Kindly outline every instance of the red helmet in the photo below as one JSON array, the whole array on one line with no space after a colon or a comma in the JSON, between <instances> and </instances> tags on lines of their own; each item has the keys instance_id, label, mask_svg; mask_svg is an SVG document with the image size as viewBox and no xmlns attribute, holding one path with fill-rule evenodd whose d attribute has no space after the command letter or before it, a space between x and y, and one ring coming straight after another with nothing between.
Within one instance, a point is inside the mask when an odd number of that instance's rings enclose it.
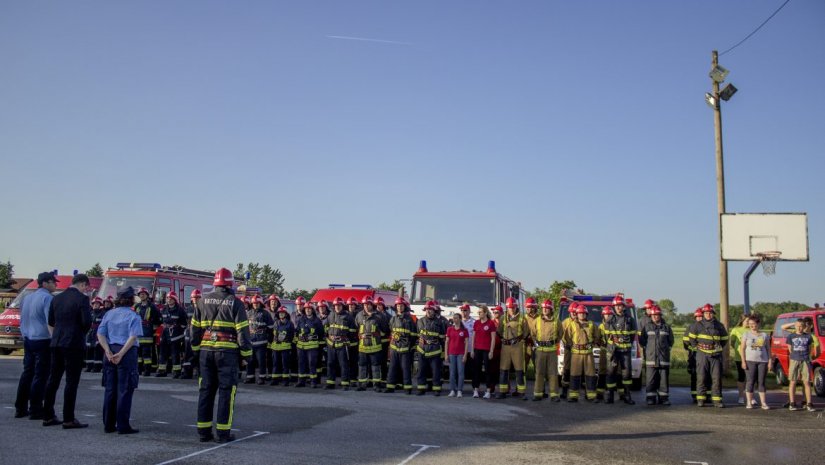
<instances>
[{"instance_id":1,"label":"red helmet","mask_svg":"<svg viewBox=\"0 0 825 465\"><path fill-rule=\"evenodd\" d=\"M385 301L382 296L378 296L374 301L375 306L380 304L385 305Z\"/></svg>"},{"instance_id":2,"label":"red helmet","mask_svg":"<svg viewBox=\"0 0 825 465\"><path fill-rule=\"evenodd\" d=\"M280 301L279 297L277 295L273 294L272 294L268 297L268 301Z\"/></svg>"},{"instance_id":3,"label":"red helmet","mask_svg":"<svg viewBox=\"0 0 825 465\"><path fill-rule=\"evenodd\" d=\"M202 297L202 294L200 290L198 289L194 289L190 294L190 299L198 299Z\"/></svg>"},{"instance_id":4,"label":"red helmet","mask_svg":"<svg viewBox=\"0 0 825 465\"><path fill-rule=\"evenodd\" d=\"M437 302L434 300L431 300L427 301L424 307L424 311L425 310L431 309L436 310L438 306Z\"/></svg>"},{"instance_id":5,"label":"red helmet","mask_svg":"<svg viewBox=\"0 0 825 465\"><path fill-rule=\"evenodd\" d=\"M695 310L694 315L695 318L699 317L703 317L703 311L702 307L700 307Z\"/></svg>"},{"instance_id":6,"label":"red helmet","mask_svg":"<svg viewBox=\"0 0 825 465\"><path fill-rule=\"evenodd\" d=\"M614 315L613 308L609 305L604 305L601 313L603 316Z\"/></svg>"},{"instance_id":7,"label":"red helmet","mask_svg":"<svg viewBox=\"0 0 825 465\"><path fill-rule=\"evenodd\" d=\"M368 304L366 303L373 304L373 300L371 296L367 295L363 297L361 301L362 304Z\"/></svg>"},{"instance_id":8,"label":"red helmet","mask_svg":"<svg viewBox=\"0 0 825 465\"><path fill-rule=\"evenodd\" d=\"M253 304L263 304L263 300L261 296L260 295L256 295L252 297L251 302Z\"/></svg>"},{"instance_id":9,"label":"red helmet","mask_svg":"<svg viewBox=\"0 0 825 465\"><path fill-rule=\"evenodd\" d=\"M560 303L565 303L569 301L568 297L566 296L562 296L560 299Z\"/></svg>"},{"instance_id":10,"label":"red helmet","mask_svg":"<svg viewBox=\"0 0 825 465\"><path fill-rule=\"evenodd\" d=\"M501 305L497 305L493 307L493 312L496 313L503 313L503 309Z\"/></svg>"},{"instance_id":11,"label":"red helmet","mask_svg":"<svg viewBox=\"0 0 825 465\"><path fill-rule=\"evenodd\" d=\"M547 299L542 302L542 308L547 308L552 309L554 308L553 301L549 299Z\"/></svg>"},{"instance_id":12,"label":"red helmet","mask_svg":"<svg viewBox=\"0 0 825 465\"><path fill-rule=\"evenodd\" d=\"M577 308L579 304L577 302L573 302L569 304L568 308L568 312L572 314L573 313L575 313Z\"/></svg>"},{"instance_id":13,"label":"red helmet","mask_svg":"<svg viewBox=\"0 0 825 465\"><path fill-rule=\"evenodd\" d=\"M175 301L176 303L180 303L179 302L177 295L174 291L172 291L168 293L166 297L167 299L171 299Z\"/></svg>"},{"instance_id":14,"label":"red helmet","mask_svg":"<svg viewBox=\"0 0 825 465\"><path fill-rule=\"evenodd\" d=\"M333 301L333 305L345 305L345 304L344 300L340 297L335 297Z\"/></svg>"},{"instance_id":15,"label":"red helmet","mask_svg":"<svg viewBox=\"0 0 825 465\"><path fill-rule=\"evenodd\" d=\"M92 304L97 303L101 305L103 304L103 300L101 297L97 296L91 301Z\"/></svg>"},{"instance_id":16,"label":"red helmet","mask_svg":"<svg viewBox=\"0 0 825 465\"><path fill-rule=\"evenodd\" d=\"M108 302L113 303L114 301L114 300L113 296L109 295L105 300Z\"/></svg>"},{"instance_id":17,"label":"red helmet","mask_svg":"<svg viewBox=\"0 0 825 465\"><path fill-rule=\"evenodd\" d=\"M516 299L512 297L508 297L506 300L505 305L508 309L511 308L517 308L518 306Z\"/></svg>"},{"instance_id":18,"label":"red helmet","mask_svg":"<svg viewBox=\"0 0 825 465\"><path fill-rule=\"evenodd\" d=\"M301 296L300 296L296 298L295 301L296 308L301 308L304 304L305 303L305 299Z\"/></svg>"},{"instance_id":19,"label":"red helmet","mask_svg":"<svg viewBox=\"0 0 825 465\"><path fill-rule=\"evenodd\" d=\"M150 294L147 288L143 287L140 287L137 293L138 297L141 293L145 293L147 296L147 298Z\"/></svg>"},{"instance_id":20,"label":"red helmet","mask_svg":"<svg viewBox=\"0 0 825 465\"><path fill-rule=\"evenodd\" d=\"M654 305L654 301L650 299L647 299L644 304L644 308L647 309L649 309L653 307Z\"/></svg>"},{"instance_id":21,"label":"red helmet","mask_svg":"<svg viewBox=\"0 0 825 465\"><path fill-rule=\"evenodd\" d=\"M321 300L318 304L318 307L319 309L323 307L324 308L329 308L328 304L325 300Z\"/></svg>"},{"instance_id":22,"label":"red helmet","mask_svg":"<svg viewBox=\"0 0 825 465\"><path fill-rule=\"evenodd\" d=\"M289 313L287 308L285 306L281 306L277 311L277 313L284 313L288 314Z\"/></svg>"},{"instance_id":23,"label":"red helmet","mask_svg":"<svg viewBox=\"0 0 825 465\"><path fill-rule=\"evenodd\" d=\"M346 301L347 305L358 305L358 302L356 298L352 297L351 297Z\"/></svg>"},{"instance_id":24,"label":"red helmet","mask_svg":"<svg viewBox=\"0 0 825 465\"><path fill-rule=\"evenodd\" d=\"M585 314L585 316L588 312L587 309L585 305L578 305L576 308L576 314Z\"/></svg>"},{"instance_id":25,"label":"red helmet","mask_svg":"<svg viewBox=\"0 0 825 465\"><path fill-rule=\"evenodd\" d=\"M710 312L714 314L715 314L715 309L709 302L702 307L703 312Z\"/></svg>"},{"instance_id":26,"label":"red helmet","mask_svg":"<svg viewBox=\"0 0 825 465\"><path fill-rule=\"evenodd\" d=\"M302 308L305 309L314 309L312 302L308 302L308 301L304 303Z\"/></svg>"},{"instance_id":27,"label":"red helmet","mask_svg":"<svg viewBox=\"0 0 825 465\"><path fill-rule=\"evenodd\" d=\"M525 302L525 307L528 308L537 308L538 306L537 302L536 301L533 297L528 297Z\"/></svg>"},{"instance_id":28,"label":"red helmet","mask_svg":"<svg viewBox=\"0 0 825 465\"><path fill-rule=\"evenodd\" d=\"M662 313L660 307L656 305L653 305L650 310L650 315L660 315L660 317Z\"/></svg>"},{"instance_id":29,"label":"red helmet","mask_svg":"<svg viewBox=\"0 0 825 465\"><path fill-rule=\"evenodd\" d=\"M234 277L231 271L226 268L219 268L215 273L213 283L214 286L222 286L229 287L234 284Z\"/></svg>"},{"instance_id":30,"label":"red helmet","mask_svg":"<svg viewBox=\"0 0 825 465\"><path fill-rule=\"evenodd\" d=\"M612 302L613 305L620 305L624 306L625 302L623 296L619 294L615 296Z\"/></svg>"},{"instance_id":31,"label":"red helmet","mask_svg":"<svg viewBox=\"0 0 825 465\"><path fill-rule=\"evenodd\" d=\"M399 304L407 306L410 304L408 302L405 298L401 297L397 297L395 300L395 305L399 305Z\"/></svg>"}]
</instances>

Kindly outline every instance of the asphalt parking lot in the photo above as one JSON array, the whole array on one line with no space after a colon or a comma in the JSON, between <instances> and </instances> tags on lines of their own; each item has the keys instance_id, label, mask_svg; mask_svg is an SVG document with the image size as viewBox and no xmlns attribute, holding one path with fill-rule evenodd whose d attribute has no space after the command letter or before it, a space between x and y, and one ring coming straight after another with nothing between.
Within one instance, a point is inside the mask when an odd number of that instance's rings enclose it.
<instances>
[{"instance_id":1,"label":"asphalt parking lot","mask_svg":"<svg viewBox=\"0 0 825 465\"><path fill-rule=\"evenodd\" d=\"M132 411L133 424L141 433L129 436L104 434L100 416L102 397L99 374L83 374L77 402L77 418L91 424L86 430L63 430L59 427L43 428L39 421L13 418L13 403L22 363L19 357L0 357L0 434L0 463L7 464L224 464L441 464L448 463L669 464L698 463L717 464L822 463L823 412L803 412L747 410L735 404L735 393L725 395L730 409L696 408L683 388L675 390L672 407L656 407L578 403L527 402L516 399L486 401L471 398L423 397L365 392L239 385L233 426L238 441L225 445L198 443L195 427L197 382L171 379L142 378ZM783 392L773 392L768 400L778 406L784 401ZM58 393L58 416L62 392Z\"/></svg>"}]
</instances>

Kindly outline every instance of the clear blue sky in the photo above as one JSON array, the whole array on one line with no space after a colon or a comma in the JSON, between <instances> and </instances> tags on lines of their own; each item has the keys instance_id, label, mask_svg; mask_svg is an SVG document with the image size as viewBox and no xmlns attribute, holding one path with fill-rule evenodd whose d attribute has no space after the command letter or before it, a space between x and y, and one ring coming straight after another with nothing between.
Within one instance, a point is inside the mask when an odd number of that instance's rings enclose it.
<instances>
[{"instance_id":1,"label":"clear blue sky","mask_svg":"<svg viewBox=\"0 0 825 465\"><path fill-rule=\"evenodd\" d=\"M658 2L331 1L327 2L3 2L0 6L0 152L5 205L0 257L14 262L18 276L134 260L210 268L251 261L274 264L285 273L287 288L313 288L332 282L377 282L410 277L420 259L427 259L432 270L481 267L494 258L500 271L532 288L567 278L594 292L622 290L635 299L671 297L683 311L718 299L716 195L712 112L704 102L712 49L725 50L747 35L781 4L781 0ZM810 263L782 263L775 278L753 277L752 301L823 301L825 210L825 1L792 0L773 20L740 47L720 58L740 92L723 106L728 212L788 211L809 213ZM746 263L730 265L732 303L742 302L741 278Z\"/></svg>"}]
</instances>

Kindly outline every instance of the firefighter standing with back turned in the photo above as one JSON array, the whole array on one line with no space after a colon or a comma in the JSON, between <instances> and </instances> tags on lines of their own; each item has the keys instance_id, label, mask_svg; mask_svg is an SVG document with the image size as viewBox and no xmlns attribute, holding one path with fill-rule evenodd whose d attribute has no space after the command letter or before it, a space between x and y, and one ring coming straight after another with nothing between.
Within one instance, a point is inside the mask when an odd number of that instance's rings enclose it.
<instances>
[{"instance_id":1,"label":"firefighter standing with back turned","mask_svg":"<svg viewBox=\"0 0 825 465\"><path fill-rule=\"evenodd\" d=\"M200 383L197 425L201 443L213 440L213 411L216 393L218 395L217 422L217 441L223 443L234 440L231 430L235 396L238 377L239 361L252 355L246 312L240 300L235 298L232 288L234 279L231 271L222 267L215 274L213 283L215 290L203 296L201 305L195 308L191 323L192 329L192 347L200 366Z\"/></svg>"},{"instance_id":2,"label":"firefighter standing with back turned","mask_svg":"<svg viewBox=\"0 0 825 465\"><path fill-rule=\"evenodd\" d=\"M711 400L715 408L725 408L722 398L723 351L728 341L728 334L725 328L715 317L715 311L712 305L706 304L703 308L703 320L694 324L692 328L693 333L688 334L692 345L696 350L698 379L697 406L703 407L707 398L708 378L710 378L711 390Z\"/></svg>"}]
</instances>

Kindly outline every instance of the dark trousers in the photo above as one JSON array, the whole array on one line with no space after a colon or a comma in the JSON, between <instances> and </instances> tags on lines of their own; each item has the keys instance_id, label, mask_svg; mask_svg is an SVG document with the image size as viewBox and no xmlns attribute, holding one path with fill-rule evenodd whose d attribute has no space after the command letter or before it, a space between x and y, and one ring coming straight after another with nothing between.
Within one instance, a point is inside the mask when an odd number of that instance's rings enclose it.
<instances>
[{"instance_id":1,"label":"dark trousers","mask_svg":"<svg viewBox=\"0 0 825 465\"><path fill-rule=\"evenodd\" d=\"M132 347L123 357L117 366L105 359L103 369L103 384L105 389L103 407L103 422L106 430L129 431L131 427L129 422L134 390L138 387L139 378L138 367L138 347ZM118 353L124 346L116 344L110 344L111 353Z\"/></svg>"},{"instance_id":2,"label":"dark trousers","mask_svg":"<svg viewBox=\"0 0 825 465\"><path fill-rule=\"evenodd\" d=\"M489 350L480 350L476 349L474 352L474 356L472 361L473 371L472 385L474 389L478 389L480 386L483 379L487 389L492 391L497 380L493 377L494 373L491 367L489 356Z\"/></svg>"},{"instance_id":3,"label":"dark trousers","mask_svg":"<svg viewBox=\"0 0 825 465\"><path fill-rule=\"evenodd\" d=\"M691 350L688 354L688 365L687 370L689 374L690 378L690 391L691 397L695 400L697 393L697 382L696 359L696 352Z\"/></svg>"},{"instance_id":4,"label":"dark trousers","mask_svg":"<svg viewBox=\"0 0 825 465\"><path fill-rule=\"evenodd\" d=\"M382 343L382 348L381 352L382 356L381 368L380 373L381 371L381 381L386 384L388 378L389 362L389 342L385 343Z\"/></svg>"},{"instance_id":5,"label":"dark trousers","mask_svg":"<svg viewBox=\"0 0 825 465\"><path fill-rule=\"evenodd\" d=\"M328 345L327 350L327 375L326 384L331 385L335 385L335 380L337 376L341 376L341 386L349 386L350 382L349 360L348 347L342 347L334 348Z\"/></svg>"},{"instance_id":6,"label":"dark trousers","mask_svg":"<svg viewBox=\"0 0 825 465\"><path fill-rule=\"evenodd\" d=\"M632 368L631 355L630 351L615 351L612 356L607 361L607 370L606 386L609 391L616 391L619 386L619 379L624 388L629 390L632 383Z\"/></svg>"},{"instance_id":7,"label":"dark trousers","mask_svg":"<svg viewBox=\"0 0 825 465\"><path fill-rule=\"evenodd\" d=\"M308 379L313 385L318 383L317 367L318 365L318 355L319 349L298 349L299 369L298 368L300 382L304 382Z\"/></svg>"},{"instance_id":8,"label":"dark trousers","mask_svg":"<svg viewBox=\"0 0 825 465\"><path fill-rule=\"evenodd\" d=\"M317 371L319 382L321 377L325 375L327 366L327 352L326 347L327 347L326 343L322 342L319 346L318 354Z\"/></svg>"},{"instance_id":9,"label":"dark trousers","mask_svg":"<svg viewBox=\"0 0 825 465\"><path fill-rule=\"evenodd\" d=\"M697 400L707 400L707 391L710 384L712 402L717 403L722 402L722 354L716 354L712 355L701 351L697 351L697 371L698 377L697 396Z\"/></svg>"},{"instance_id":10,"label":"dark trousers","mask_svg":"<svg viewBox=\"0 0 825 465\"><path fill-rule=\"evenodd\" d=\"M356 381L356 376L358 372L359 354L357 345L353 346L348 346L348 356L349 370L350 380L354 382Z\"/></svg>"},{"instance_id":11,"label":"dark trousers","mask_svg":"<svg viewBox=\"0 0 825 465\"><path fill-rule=\"evenodd\" d=\"M371 382L376 385L381 382L381 368L383 361L383 355L381 351L373 353L359 353L358 362L359 369L358 376L358 382L363 385L369 382Z\"/></svg>"},{"instance_id":12,"label":"dark trousers","mask_svg":"<svg viewBox=\"0 0 825 465\"><path fill-rule=\"evenodd\" d=\"M268 350L265 345L253 347L253 353L251 359L247 365L247 369L246 378L249 379L254 378L255 374L255 369L257 368L261 377L265 378L267 373L266 356Z\"/></svg>"},{"instance_id":13,"label":"dark trousers","mask_svg":"<svg viewBox=\"0 0 825 465\"><path fill-rule=\"evenodd\" d=\"M198 407L198 417L197 426L200 435L205 436L211 435L212 420L216 394L218 398L216 429L219 435L230 435L231 422L237 385L239 358L237 351L220 351L202 350L200 354L200 385Z\"/></svg>"},{"instance_id":14,"label":"dark trousers","mask_svg":"<svg viewBox=\"0 0 825 465\"><path fill-rule=\"evenodd\" d=\"M64 389L63 422L71 422L76 419L74 414L77 392L84 361L84 348L73 349L56 347L51 349L51 367L46 389L44 405L44 419L50 419L56 416L54 408L56 397L64 372L66 376L66 383Z\"/></svg>"},{"instance_id":15,"label":"dark trousers","mask_svg":"<svg viewBox=\"0 0 825 465\"><path fill-rule=\"evenodd\" d=\"M398 352L394 350L390 351L387 381L387 387L391 389L400 388L407 390L412 390L412 374L413 352L409 351L405 352ZM400 378L404 383L399 385Z\"/></svg>"},{"instance_id":16,"label":"dark trousers","mask_svg":"<svg viewBox=\"0 0 825 465\"><path fill-rule=\"evenodd\" d=\"M181 368L181 355L183 351L183 340L181 339L176 341L167 340L160 343L159 348L159 361L158 372L163 373L167 372L168 365L171 363L173 373L174 372L180 372Z\"/></svg>"},{"instance_id":17,"label":"dark trousers","mask_svg":"<svg viewBox=\"0 0 825 465\"><path fill-rule=\"evenodd\" d=\"M138 348L139 353L138 355L139 369L144 372L150 371L152 365L153 349L154 344L150 341L151 342L143 342L149 338L141 338L140 342L140 346Z\"/></svg>"},{"instance_id":18,"label":"dark trousers","mask_svg":"<svg viewBox=\"0 0 825 465\"><path fill-rule=\"evenodd\" d=\"M292 347L290 353L291 358L290 361L290 368L291 378L296 381L299 377L299 361L297 345L292 343Z\"/></svg>"},{"instance_id":19,"label":"dark trousers","mask_svg":"<svg viewBox=\"0 0 825 465\"><path fill-rule=\"evenodd\" d=\"M767 371L767 362L757 362L747 361L746 380L746 392L753 393L755 385L758 392L762 393L766 392L765 382Z\"/></svg>"},{"instance_id":20,"label":"dark trousers","mask_svg":"<svg viewBox=\"0 0 825 465\"><path fill-rule=\"evenodd\" d=\"M272 363L271 375L272 379L278 381L283 380L285 383L289 381L290 366L292 357L292 349L287 349L285 350L273 350L271 355Z\"/></svg>"},{"instance_id":21,"label":"dark trousers","mask_svg":"<svg viewBox=\"0 0 825 465\"><path fill-rule=\"evenodd\" d=\"M24 347L23 370L19 382L15 406L17 412L29 412L34 415L41 415L43 411L43 401L50 368L51 353L50 346L50 339L40 340L34 340L24 339Z\"/></svg>"},{"instance_id":22,"label":"dark trousers","mask_svg":"<svg viewBox=\"0 0 825 465\"><path fill-rule=\"evenodd\" d=\"M194 353L191 347L191 341L188 336L185 338L184 347L185 345L182 367L183 371L188 375L191 375L193 369Z\"/></svg>"},{"instance_id":23,"label":"dark trousers","mask_svg":"<svg viewBox=\"0 0 825 465\"><path fill-rule=\"evenodd\" d=\"M86 357L85 361L87 370L91 371L93 369L99 370L102 369L103 359L103 355L104 353L102 347L95 341L91 346L87 344L86 353Z\"/></svg>"},{"instance_id":24,"label":"dark trousers","mask_svg":"<svg viewBox=\"0 0 825 465\"><path fill-rule=\"evenodd\" d=\"M645 370L646 376L646 398L649 399L653 398L654 399L658 398L661 401L667 399L669 395L669 367L660 367L646 366Z\"/></svg>"},{"instance_id":25,"label":"dark trousers","mask_svg":"<svg viewBox=\"0 0 825 465\"><path fill-rule=\"evenodd\" d=\"M417 382L417 390L423 390L426 388L428 375L432 375L433 391L441 391L442 389L441 373L443 360L440 355L429 357L425 357L421 355L419 357L419 374Z\"/></svg>"}]
</instances>

